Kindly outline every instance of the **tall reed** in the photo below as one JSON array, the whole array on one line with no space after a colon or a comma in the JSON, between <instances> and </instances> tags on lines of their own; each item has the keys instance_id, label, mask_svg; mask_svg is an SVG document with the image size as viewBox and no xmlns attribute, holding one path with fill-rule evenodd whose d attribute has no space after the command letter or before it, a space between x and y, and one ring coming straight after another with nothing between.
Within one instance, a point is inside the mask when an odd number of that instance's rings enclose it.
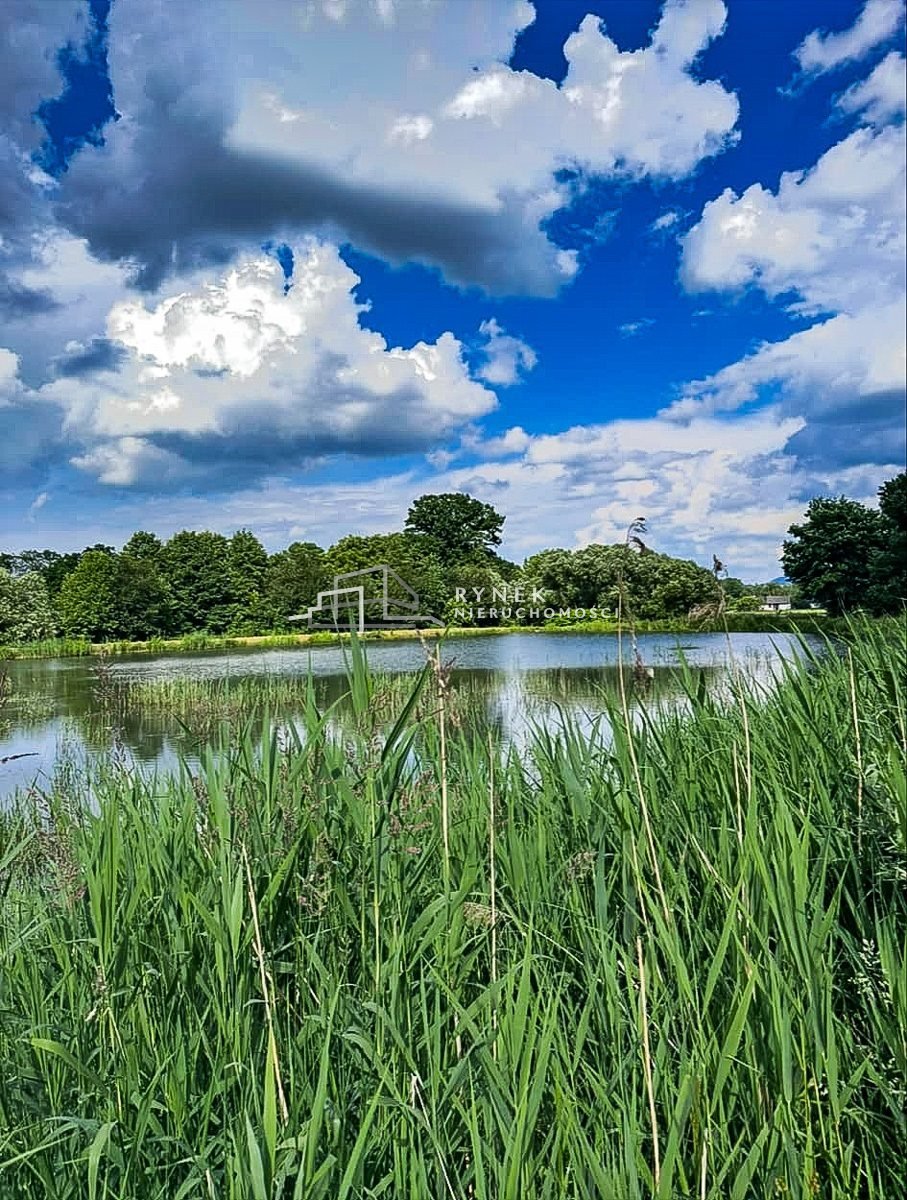
<instances>
[{"instance_id":1,"label":"tall reed","mask_svg":"<svg viewBox=\"0 0 907 1200\"><path fill-rule=\"evenodd\" d=\"M626 720L616 704L609 737L582 734L568 719L517 753L481 739L445 735L443 759L431 670L422 673L390 725L379 710L362 655L351 648L350 700L360 717L349 737L334 738L309 680L300 735L223 726L196 771L161 779L115 769L46 797L24 796L0 818L0 1195L10 1200L123 1198L568 1200L665 1198L892 1197L900 1194L905 1130L905 649L902 634L871 624L852 630L851 656L803 649L768 699L744 687L734 707L707 693L691 671L685 709ZM637 869L651 854L640 788L660 873ZM442 769L449 797L446 832L441 810Z\"/></svg>"}]
</instances>

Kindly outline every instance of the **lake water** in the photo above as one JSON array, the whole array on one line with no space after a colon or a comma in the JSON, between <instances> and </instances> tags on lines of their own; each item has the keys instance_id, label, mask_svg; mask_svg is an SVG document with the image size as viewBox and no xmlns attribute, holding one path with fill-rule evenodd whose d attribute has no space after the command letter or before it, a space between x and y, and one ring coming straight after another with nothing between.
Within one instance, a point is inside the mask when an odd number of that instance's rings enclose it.
<instances>
[{"instance_id":1,"label":"lake water","mask_svg":"<svg viewBox=\"0 0 907 1200\"><path fill-rule=\"evenodd\" d=\"M311 672L319 705L337 702L341 715L347 683L345 651L338 646L284 650L246 650L118 657L100 665L95 658L12 660L2 665L8 694L0 711L0 798L24 787L49 788L56 772L68 765L80 766L113 750L130 764L165 770L175 768L182 757L194 762L201 735L165 710L130 706L113 717L103 697L112 690L124 694L151 682L188 680L218 681L223 692L249 681L299 681L296 703L286 687L280 719L290 721L299 710L304 682ZM600 719L604 694L617 691L618 642L614 635L557 634L548 632L459 638L444 644L441 659L451 664L451 688L470 691L474 711L481 710L484 723L506 741L520 743L536 725L557 725L566 713L584 727ZM659 704L684 703L680 666L683 660L714 689L727 683L732 659L746 675L770 686L780 659L794 655L797 639L786 635L743 634L645 635L639 637L639 651L651 677L644 692ZM386 675L413 674L425 665L425 654L418 640L367 643L364 648L372 671ZM629 640L623 639L624 662L631 668Z\"/></svg>"}]
</instances>

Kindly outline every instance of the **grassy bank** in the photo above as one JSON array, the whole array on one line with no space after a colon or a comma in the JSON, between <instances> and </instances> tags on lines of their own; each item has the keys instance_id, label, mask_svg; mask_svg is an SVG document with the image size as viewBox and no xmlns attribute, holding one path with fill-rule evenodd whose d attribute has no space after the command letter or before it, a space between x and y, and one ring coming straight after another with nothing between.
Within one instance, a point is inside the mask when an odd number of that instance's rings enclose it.
<instances>
[{"instance_id":1,"label":"grassy bank","mask_svg":"<svg viewBox=\"0 0 907 1200\"><path fill-rule=\"evenodd\" d=\"M0 659L68 657L225 650L241 648L274 649L336 644L338 636L348 641L349 635L324 630L310 633L274 633L257 636L238 636L197 633L177 638L155 638L145 641L119 641L94 643L83 639L59 638L27 643L0 645ZM761 613L727 613L718 621L691 621L685 618L634 621L636 632L661 633L688 633L717 631L756 632L826 631L838 624L820 612L804 610L787 614ZM576 622L572 624L553 623L531 626L450 627L444 630L432 628L421 631L423 637L468 637L518 633L572 633L615 634L629 631L629 624L606 620ZM412 640L420 636L419 632L407 630L365 631L362 641Z\"/></svg>"},{"instance_id":2,"label":"grassy bank","mask_svg":"<svg viewBox=\"0 0 907 1200\"><path fill-rule=\"evenodd\" d=\"M614 741L542 733L520 757L452 736L444 672L426 670L395 728L381 737L372 685L360 667L350 681L360 731L338 745L310 698L306 738L286 746L234 732L196 775L154 783L112 765L89 787L77 780L47 798L24 798L0 819L0 1194L12 1200L342 1198L521 1200L676 1197L741 1200L768 1197L879 1198L900 1195L905 1127L905 644L885 626L865 626L850 651L795 665L767 703L744 689L730 711L691 684L688 716L666 715L634 732L617 705Z\"/></svg>"}]
</instances>

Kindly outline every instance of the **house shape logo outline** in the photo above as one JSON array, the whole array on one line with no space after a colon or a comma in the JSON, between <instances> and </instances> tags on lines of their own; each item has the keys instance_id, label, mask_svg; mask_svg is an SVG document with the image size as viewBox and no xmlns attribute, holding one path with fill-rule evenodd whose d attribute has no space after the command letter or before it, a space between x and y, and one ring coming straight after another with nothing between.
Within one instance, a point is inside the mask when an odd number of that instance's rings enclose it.
<instances>
[{"instance_id":1,"label":"house shape logo outline","mask_svg":"<svg viewBox=\"0 0 907 1200\"><path fill-rule=\"evenodd\" d=\"M443 622L432 616L419 613L419 595L386 563L370 567L334 575L333 587L319 592L316 600L305 612L287 618L292 622L305 622L310 630L338 630L351 627L351 609L355 611L357 632L361 633L368 629L413 629L422 626L443 627ZM368 583L380 578L380 591L378 595L368 594ZM380 616L372 616L370 611L380 604ZM341 628L341 613L347 614L346 624Z\"/></svg>"}]
</instances>

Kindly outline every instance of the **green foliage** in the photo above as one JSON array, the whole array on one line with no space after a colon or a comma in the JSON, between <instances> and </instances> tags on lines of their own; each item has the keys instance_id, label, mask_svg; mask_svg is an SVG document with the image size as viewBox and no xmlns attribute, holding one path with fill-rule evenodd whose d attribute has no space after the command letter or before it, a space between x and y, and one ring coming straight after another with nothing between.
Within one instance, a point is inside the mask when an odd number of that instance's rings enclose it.
<instances>
[{"instance_id":1,"label":"green foliage","mask_svg":"<svg viewBox=\"0 0 907 1200\"><path fill-rule=\"evenodd\" d=\"M142 561L150 562L159 565L162 558L163 544L158 536L148 531L135 531L123 547L121 552L123 556Z\"/></svg>"},{"instance_id":2,"label":"green foliage","mask_svg":"<svg viewBox=\"0 0 907 1200\"><path fill-rule=\"evenodd\" d=\"M95 550L83 553L77 567L64 580L58 601L61 624L67 636L99 641L117 635L119 628L120 604L118 592L119 573L117 560L114 555L105 551Z\"/></svg>"},{"instance_id":3,"label":"green foliage","mask_svg":"<svg viewBox=\"0 0 907 1200\"><path fill-rule=\"evenodd\" d=\"M183 530L170 539L163 550L162 569L172 595L175 628L177 632L208 631L216 633L225 632L231 625L236 615L237 599L234 580L228 567L230 544L223 535L205 531L200 532Z\"/></svg>"},{"instance_id":4,"label":"green foliage","mask_svg":"<svg viewBox=\"0 0 907 1200\"><path fill-rule=\"evenodd\" d=\"M277 615L269 603L267 597L267 583L269 567L268 555L261 543L251 531L244 529L235 532L229 540L228 567L234 600L234 610L230 625L231 632L252 634L273 626Z\"/></svg>"},{"instance_id":5,"label":"green foliage","mask_svg":"<svg viewBox=\"0 0 907 1200\"><path fill-rule=\"evenodd\" d=\"M884 544L885 529L881 513L843 496L836 498L815 498L808 505L805 522L789 527L790 538L783 543L782 563L787 576L802 589L807 598L818 603L834 616L868 604L874 582L873 567Z\"/></svg>"},{"instance_id":6,"label":"green foliage","mask_svg":"<svg viewBox=\"0 0 907 1200\"><path fill-rule=\"evenodd\" d=\"M325 564L325 551L312 542L294 542L285 550L274 555L270 560L266 589L267 600L278 621L301 612L308 606L315 603L319 591L329 587L330 575Z\"/></svg>"},{"instance_id":7,"label":"green foliage","mask_svg":"<svg viewBox=\"0 0 907 1200\"><path fill-rule=\"evenodd\" d=\"M746 585L739 579L734 577L728 577L720 580L720 585L728 600L738 600L743 598L747 593Z\"/></svg>"},{"instance_id":8,"label":"green foliage","mask_svg":"<svg viewBox=\"0 0 907 1200\"><path fill-rule=\"evenodd\" d=\"M176 779L146 779L115 765L92 780L75 778L40 800L24 796L0 815L0 1192L6 1200L224 1197L275 1200L474 1197L478 1200L769 1200L776 1197L884 1200L902 1194L904 1133L905 907L905 643L868 624L849 631L850 654L803 655L767 703L744 688L718 700L689 685L684 711L636 722L612 710L612 734L542 733L519 754L449 734L441 748L438 681L423 674L390 727L361 665L349 683L356 723L338 740L311 698L299 738L230 730Z\"/></svg>"},{"instance_id":9,"label":"green foliage","mask_svg":"<svg viewBox=\"0 0 907 1200\"><path fill-rule=\"evenodd\" d=\"M153 561L128 554L119 555L102 550L84 552L77 567L64 580L58 601L60 621L67 636L97 641L116 639L142 640L166 631L170 624L172 605L169 589Z\"/></svg>"},{"instance_id":10,"label":"green foliage","mask_svg":"<svg viewBox=\"0 0 907 1200\"><path fill-rule=\"evenodd\" d=\"M394 569L407 584L419 594L422 612L428 615L436 615L442 611L448 596L444 567L436 552L434 541L422 534L404 532L381 535L343 537L324 556L324 565L329 578L339 574L385 564Z\"/></svg>"},{"instance_id":11,"label":"green foliage","mask_svg":"<svg viewBox=\"0 0 907 1200\"><path fill-rule=\"evenodd\" d=\"M527 559L523 573L524 579L545 591L550 607L595 608L609 612L617 612L621 579L625 589L624 603L635 616L643 619L663 617L684 616L696 605L715 598L715 582L711 573L694 563L649 551L638 552L626 546L593 544L577 551L548 550Z\"/></svg>"},{"instance_id":12,"label":"green foliage","mask_svg":"<svg viewBox=\"0 0 907 1200\"><path fill-rule=\"evenodd\" d=\"M883 484L879 491L879 504L882 528L882 543L871 561L872 584L869 591L868 602L872 610L878 613L895 613L901 611L907 601L907 471Z\"/></svg>"},{"instance_id":13,"label":"green foliage","mask_svg":"<svg viewBox=\"0 0 907 1200\"><path fill-rule=\"evenodd\" d=\"M437 554L443 564L449 566L471 557L482 551L488 551L501 543L501 533L505 518L491 506L464 493L425 494L414 502L408 512L405 528L407 532L427 537L433 542Z\"/></svg>"},{"instance_id":14,"label":"green foliage","mask_svg":"<svg viewBox=\"0 0 907 1200\"><path fill-rule=\"evenodd\" d=\"M881 487L879 512L844 498L813 500L804 523L791 527L783 564L794 584L744 584L737 578L721 578L694 563L650 551L637 536L629 544L588 546L576 551L554 548L532 555L520 567L496 553L504 518L491 506L461 493L422 496L411 505L404 532L342 538L326 552L313 543L297 543L270 557L254 533L243 528L228 538L212 532L181 531L164 544L153 532L136 531L117 556L111 547L98 545L76 555L34 550L0 556L0 564L14 580L30 576L43 579L52 612L42 605L43 591L28 600L25 591L6 586L0 640L9 644L46 640L59 626L77 638L136 640L195 634L208 637L257 636L289 628L285 619L306 609L337 574L388 564L420 595L422 612L464 625L572 623L573 617L545 617L544 609L585 609L614 615L621 604L625 618L674 624L692 615L707 620L706 608L743 615L758 610L766 594L786 592L794 607L813 600L838 615L860 605L877 614L900 612L907 590L907 473ZM517 587L526 596L542 592L545 601L514 601ZM466 589L467 602L456 599L457 589ZM506 590L508 601L492 599ZM470 600L477 588L483 599Z\"/></svg>"},{"instance_id":15,"label":"green foliage","mask_svg":"<svg viewBox=\"0 0 907 1200\"><path fill-rule=\"evenodd\" d=\"M43 576L35 570L14 577L6 569L0 568L0 643L37 641L54 636L56 629L56 617Z\"/></svg>"}]
</instances>

